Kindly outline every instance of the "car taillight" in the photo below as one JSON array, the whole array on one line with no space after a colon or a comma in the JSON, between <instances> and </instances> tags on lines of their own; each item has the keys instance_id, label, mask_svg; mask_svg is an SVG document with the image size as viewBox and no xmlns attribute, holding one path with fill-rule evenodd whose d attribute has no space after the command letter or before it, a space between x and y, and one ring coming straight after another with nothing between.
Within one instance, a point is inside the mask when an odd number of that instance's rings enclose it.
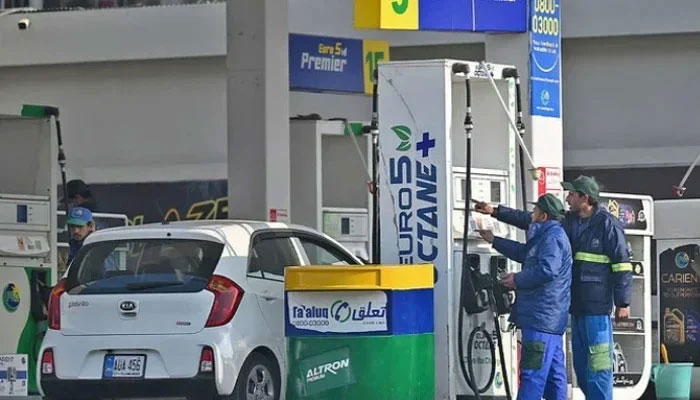
<instances>
[{"instance_id":1,"label":"car taillight","mask_svg":"<svg viewBox=\"0 0 700 400\"><path fill-rule=\"evenodd\" d=\"M42 375L54 375L54 358L52 349L46 349L43 354L41 364L41 371Z\"/></svg>"},{"instance_id":2,"label":"car taillight","mask_svg":"<svg viewBox=\"0 0 700 400\"><path fill-rule=\"evenodd\" d=\"M213 372L214 368L214 359L213 350L209 347L203 348L200 360L200 372L205 373Z\"/></svg>"},{"instance_id":3,"label":"car taillight","mask_svg":"<svg viewBox=\"0 0 700 400\"><path fill-rule=\"evenodd\" d=\"M61 326L61 319L60 298L62 294L66 291L67 282L65 278L59 281L56 286L52 289L49 300L48 305L48 324L50 329L55 330L60 330Z\"/></svg>"},{"instance_id":4,"label":"car taillight","mask_svg":"<svg viewBox=\"0 0 700 400\"><path fill-rule=\"evenodd\" d=\"M205 327L214 327L223 325L229 322L233 317L242 299L244 292L239 286L229 279L218 275L213 275L207 286L207 290L211 291L215 296L213 305Z\"/></svg>"}]
</instances>

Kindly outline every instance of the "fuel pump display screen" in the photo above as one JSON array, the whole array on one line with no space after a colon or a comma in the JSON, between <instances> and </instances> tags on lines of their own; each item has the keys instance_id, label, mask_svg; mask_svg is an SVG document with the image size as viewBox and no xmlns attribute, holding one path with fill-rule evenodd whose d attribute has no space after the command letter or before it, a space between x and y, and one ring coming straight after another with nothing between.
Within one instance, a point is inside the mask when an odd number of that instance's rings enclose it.
<instances>
[{"instance_id":1,"label":"fuel pump display screen","mask_svg":"<svg viewBox=\"0 0 700 400\"><path fill-rule=\"evenodd\" d=\"M17 207L17 223L27 223L28 221L28 210L27 205L23 204L18 204Z\"/></svg>"},{"instance_id":2,"label":"fuel pump display screen","mask_svg":"<svg viewBox=\"0 0 700 400\"><path fill-rule=\"evenodd\" d=\"M345 217L341 219L341 234L345 235L349 235L350 233L350 218L346 217Z\"/></svg>"},{"instance_id":3,"label":"fuel pump display screen","mask_svg":"<svg viewBox=\"0 0 700 400\"><path fill-rule=\"evenodd\" d=\"M500 182L496 181L491 181L491 201L495 203L499 203L499 204L503 202L501 198L501 186Z\"/></svg>"}]
</instances>

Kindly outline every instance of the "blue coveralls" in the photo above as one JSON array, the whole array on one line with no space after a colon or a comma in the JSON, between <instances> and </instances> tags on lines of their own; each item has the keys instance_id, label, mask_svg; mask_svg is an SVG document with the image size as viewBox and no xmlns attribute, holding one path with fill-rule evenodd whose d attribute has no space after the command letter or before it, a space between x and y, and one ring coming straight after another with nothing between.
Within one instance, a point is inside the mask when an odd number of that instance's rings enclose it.
<instances>
[{"instance_id":1,"label":"blue coveralls","mask_svg":"<svg viewBox=\"0 0 700 400\"><path fill-rule=\"evenodd\" d=\"M632 266L623 227L617 219L600 207L596 207L594 214L586 220L582 220L574 213L568 213L564 221L564 227L571 241L574 258L572 289L572 340L573 362L579 387L589 400L612 399L613 383L613 341L611 316L613 309L613 304L618 307L627 307L630 303L630 290L633 277Z\"/></svg>"},{"instance_id":2,"label":"blue coveralls","mask_svg":"<svg viewBox=\"0 0 700 400\"><path fill-rule=\"evenodd\" d=\"M522 350L520 379L519 400L540 400L543 396L548 400L567 400L567 379L563 348L563 336L566 326L570 302L570 294L572 255L568 238L561 224L556 221L530 224L530 214L513 212L510 216L501 214L503 219L523 229L528 229L528 241L524 244L498 237L494 239L493 247L507 257L522 264L522 271L515 275L516 291L516 300L509 319L522 330ZM501 210L504 214L509 211Z\"/></svg>"},{"instance_id":3,"label":"blue coveralls","mask_svg":"<svg viewBox=\"0 0 700 400\"><path fill-rule=\"evenodd\" d=\"M571 287L572 340L573 362L578 384L588 400L612 399L613 342L611 312L614 304L618 307L627 307L630 302L630 290L632 278L632 265L629 261L629 251L622 226L612 215L600 207L596 207L594 214L586 220L581 220L576 213L568 212L563 222L563 226L569 238L574 256ZM520 227L529 217L529 213L500 206L495 216L498 220Z\"/></svg>"}]
</instances>

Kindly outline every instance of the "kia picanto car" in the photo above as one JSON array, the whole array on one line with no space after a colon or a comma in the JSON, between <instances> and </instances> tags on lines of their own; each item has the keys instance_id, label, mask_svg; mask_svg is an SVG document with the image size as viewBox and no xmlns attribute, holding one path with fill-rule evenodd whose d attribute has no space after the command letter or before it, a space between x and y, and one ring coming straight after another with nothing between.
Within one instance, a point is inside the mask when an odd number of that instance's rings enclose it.
<instances>
[{"instance_id":1,"label":"kia picanto car","mask_svg":"<svg viewBox=\"0 0 700 400\"><path fill-rule=\"evenodd\" d=\"M276 400L280 398L286 374L283 277L285 267L295 265L343 265L362 264L351 253L329 237L307 228L276 223L237 221L196 221L145 225L98 231L89 236L64 276L52 291L49 303L49 329L42 344L37 372L41 393L49 399L84 399L146 397L185 397L192 399Z\"/></svg>"}]
</instances>

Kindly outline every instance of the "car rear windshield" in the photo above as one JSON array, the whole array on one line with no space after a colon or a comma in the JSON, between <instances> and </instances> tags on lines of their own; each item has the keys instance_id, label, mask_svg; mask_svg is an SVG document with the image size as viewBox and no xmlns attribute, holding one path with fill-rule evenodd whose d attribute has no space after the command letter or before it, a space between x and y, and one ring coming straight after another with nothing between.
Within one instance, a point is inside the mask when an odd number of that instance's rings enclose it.
<instances>
[{"instance_id":1,"label":"car rear windshield","mask_svg":"<svg viewBox=\"0 0 700 400\"><path fill-rule=\"evenodd\" d=\"M73 294L147 293L197 292L205 288L220 258L224 244L202 240L178 239L140 239L136 240L102 241L84 246L79 252L70 267L68 278L68 293Z\"/></svg>"}]
</instances>

